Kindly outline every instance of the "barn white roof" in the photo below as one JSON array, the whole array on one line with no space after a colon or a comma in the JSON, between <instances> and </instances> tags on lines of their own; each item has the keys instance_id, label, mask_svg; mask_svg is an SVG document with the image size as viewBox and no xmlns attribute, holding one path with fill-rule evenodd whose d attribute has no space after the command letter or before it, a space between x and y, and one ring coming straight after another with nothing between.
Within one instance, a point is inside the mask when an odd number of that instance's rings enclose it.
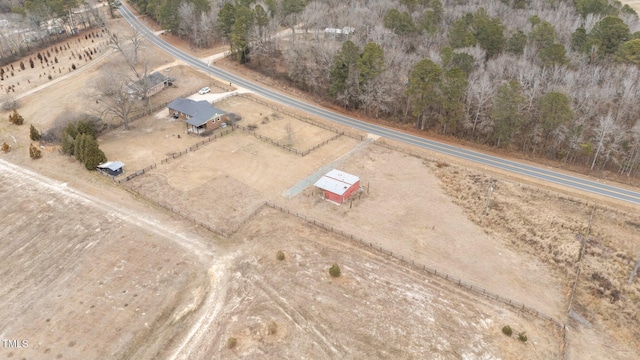
<instances>
[{"instance_id":1,"label":"barn white roof","mask_svg":"<svg viewBox=\"0 0 640 360\"><path fill-rule=\"evenodd\" d=\"M360 180L357 176L353 175L334 169L326 174L313 185L323 190L329 191L338 195L343 195L350 186L356 183Z\"/></svg>"}]
</instances>

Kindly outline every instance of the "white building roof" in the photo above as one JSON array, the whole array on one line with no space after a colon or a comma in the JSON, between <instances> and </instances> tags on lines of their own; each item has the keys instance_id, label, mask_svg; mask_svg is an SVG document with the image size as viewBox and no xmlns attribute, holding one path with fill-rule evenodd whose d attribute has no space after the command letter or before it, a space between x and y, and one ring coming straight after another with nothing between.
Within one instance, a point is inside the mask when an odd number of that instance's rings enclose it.
<instances>
[{"instance_id":1,"label":"white building roof","mask_svg":"<svg viewBox=\"0 0 640 360\"><path fill-rule=\"evenodd\" d=\"M353 184L357 183L360 179L356 176L334 169L326 174L313 185L323 190L329 191L338 195L343 195Z\"/></svg>"},{"instance_id":2,"label":"white building roof","mask_svg":"<svg viewBox=\"0 0 640 360\"><path fill-rule=\"evenodd\" d=\"M354 184L360 180L359 177L347 173L336 169L333 169L323 176L327 177L346 183L349 185L353 185Z\"/></svg>"},{"instance_id":3,"label":"white building roof","mask_svg":"<svg viewBox=\"0 0 640 360\"><path fill-rule=\"evenodd\" d=\"M111 161L113 162L108 162L98 165L98 168L105 168L115 171L123 167L124 165L122 162L118 161Z\"/></svg>"}]
</instances>

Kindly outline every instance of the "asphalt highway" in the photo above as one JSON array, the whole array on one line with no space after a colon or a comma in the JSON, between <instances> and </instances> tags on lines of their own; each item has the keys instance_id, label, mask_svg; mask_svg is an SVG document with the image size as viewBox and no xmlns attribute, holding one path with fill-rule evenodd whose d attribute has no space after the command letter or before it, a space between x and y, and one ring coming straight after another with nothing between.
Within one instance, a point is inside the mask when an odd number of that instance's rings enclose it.
<instances>
[{"instance_id":1,"label":"asphalt highway","mask_svg":"<svg viewBox=\"0 0 640 360\"><path fill-rule=\"evenodd\" d=\"M631 203L640 205L640 192L626 189L561 173L540 167L525 164L426 139L351 118L289 97L276 91L263 87L215 67L174 47L157 36L136 18L124 4L119 9L120 13L132 27L141 33L147 40L172 56L191 66L218 78L232 83L285 106L291 107L328 120L376 135L395 140L444 154L475 162L484 165L579 190Z\"/></svg>"}]
</instances>

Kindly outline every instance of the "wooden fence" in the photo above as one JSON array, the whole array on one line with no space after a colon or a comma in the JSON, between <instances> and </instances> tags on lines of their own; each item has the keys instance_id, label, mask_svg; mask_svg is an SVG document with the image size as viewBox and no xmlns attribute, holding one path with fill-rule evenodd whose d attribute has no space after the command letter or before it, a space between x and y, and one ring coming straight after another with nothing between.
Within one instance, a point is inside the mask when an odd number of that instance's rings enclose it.
<instances>
[{"instance_id":1,"label":"wooden fence","mask_svg":"<svg viewBox=\"0 0 640 360\"><path fill-rule=\"evenodd\" d=\"M467 282L446 273L422 264L417 263L411 259L383 248L365 240L317 220L268 201L265 205L269 207L294 216L323 229L355 242L365 248L368 248L392 257L408 266L423 272L425 272L467 289L488 298L529 313L550 322L563 331L565 324L542 312L518 302L493 293L479 286Z\"/></svg>"},{"instance_id":2,"label":"wooden fence","mask_svg":"<svg viewBox=\"0 0 640 360\"><path fill-rule=\"evenodd\" d=\"M176 153L172 153L167 157L161 160L159 164L164 164L168 163L171 159L175 159L181 157L189 152L193 152L197 150L204 145L209 143L217 139L234 131L234 130L231 126L229 129L213 135L197 143L182 151ZM127 182L138 176L145 174L149 170L157 168L157 164L154 163L148 166L129 175L122 179L112 178L118 183Z\"/></svg>"},{"instance_id":3,"label":"wooden fence","mask_svg":"<svg viewBox=\"0 0 640 360\"><path fill-rule=\"evenodd\" d=\"M238 96L270 108L276 111L304 122L324 129L335 133L347 136L354 139L362 141L366 137L363 135L354 133L347 131L343 131L329 126L317 121L313 120L308 117L301 116L297 114L287 111L284 106L277 106L273 104L260 100L254 97L243 94L238 94Z\"/></svg>"}]
</instances>

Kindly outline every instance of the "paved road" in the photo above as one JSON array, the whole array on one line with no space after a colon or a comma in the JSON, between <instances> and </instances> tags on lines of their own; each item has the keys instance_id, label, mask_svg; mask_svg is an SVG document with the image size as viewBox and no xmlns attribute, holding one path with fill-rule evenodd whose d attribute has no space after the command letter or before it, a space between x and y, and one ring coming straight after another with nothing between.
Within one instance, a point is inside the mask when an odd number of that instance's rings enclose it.
<instances>
[{"instance_id":1,"label":"paved road","mask_svg":"<svg viewBox=\"0 0 640 360\"><path fill-rule=\"evenodd\" d=\"M186 53L165 42L142 24L129 10L126 6L122 5L119 10L124 18L149 41L174 57L193 67L252 91L264 97L290 107L298 109L319 117L361 130L373 134L460 158L514 173L588 192L631 203L640 205L640 192L625 189L568 175L550 170L500 158L426 139L361 121L329 111L289 97L276 91L262 87L230 73L209 65L201 60Z\"/></svg>"}]
</instances>

